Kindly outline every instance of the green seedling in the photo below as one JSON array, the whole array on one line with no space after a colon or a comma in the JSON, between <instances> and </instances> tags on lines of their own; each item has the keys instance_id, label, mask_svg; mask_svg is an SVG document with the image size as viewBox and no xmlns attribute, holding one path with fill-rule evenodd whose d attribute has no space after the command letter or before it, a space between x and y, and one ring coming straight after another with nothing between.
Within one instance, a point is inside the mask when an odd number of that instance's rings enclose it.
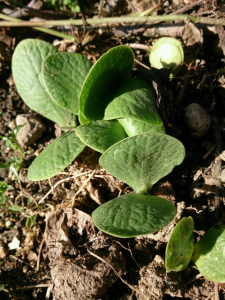
<instances>
[{"instance_id":1,"label":"green seedling","mask_svg":"<svg viewBox=\"0 0 225 300\"><path fill-rule=\"evenodd\" d=\"M181 69L181 64L184 60L184 54L183 49L179 41L173 38L168 37L164 37L157 40L153 46L151 50L149 58L151 66L157 69L165 68L168 69L172 69L171 72L170 77L171 79L176 76L176 75Z\"/></svg>"},{"instance_id":2,"label":"green seedling","mask_svg":"<svg viewBox=\"0 0 225 300\"><path fill-rule=\"evenodd\" d=\"M16 205L10 205L12 204L7 201L6 191L10 188L11 188L11 185L5 184L4 182L0 181L0 213L9 213L7 212L15 213L19 213L24 210L24 208Z\"/></svg>"},{"instance_id":3,"label":"green seedling","mask_svg":"<svg viewBox=\"0 0 225 300\"><path fill-rule=\"evenodd\" d=\"M102 154L99 164L114 176L129 184L137 193L125 195L104 204L93 212L93 221L99 229L110 234L121 237L131 237L156 231L167 225L173 218L175 214L175 206L166 200L149 194L152 187L157 181L171 172L175 166L180 164L183 160L185 151L183 145L176 139L166 135L163 123L158 114L155 101L156 97L154 89L150 84L139 78L131 78L134 56L132 50L126 46L119 46L111 49L100 58L94 65L82 55L74 53L58 53L53 46L43 41L29 39L23 41L17 46L13 55L12 64L13 77L18 91L26 104L32 109L62 126L66 131L42 152L34 161L28 171L28 178L35 181L49 178L56 175L71 163L82 151L86 145Z\"/></svg>"},{"instance_id":4,"label":"green seedling","mask_svg":"<svg viewBox=\"0 0 225 300\"><path fill-rule=\"evenodd\" d=\"M193 238L194 223L192 217L182 218L173 231L167 245L166 254L166 272L177 271L181 271L185 269L192 260L198 268L201 274L206 278L213 281L221 283L225 283L225 250L225 225L221 225L217 227L213 227L209 229L201 239L194 245L194 236Z\"/></svg>"},{"instance_id":5,"label":"green seedling","mask_svg":"<svg viewBox=\"0 0 225 300\"><path fill-rule=\"evenodd\" d=\"M36 213L36 215L29 217L26 218L25 225L26 228L31 228L36 224L37 218L38 215Z\"/></svg>"},{"instance_id":6,"label":"green seedling","mask_svg":"<svg viewBox=\"0 0 225 300\"><path fill-rule=\"evenodd\" d=\"M0 181L0 205L2 204L4 205L6 201L6 197L5 193L11 186L4 183L5 182Z\"/></svg>"},{"instance_id":7,"label":"green seedling","mask_svg":"<svg viewBox=\"0 0 225 300\"><path fill-rule=\"evenodd\" d=\"M78 4L78 1L74 0L51 0L51 4L55 10L66 10L68 9L72 11L72 12L76 12L76 13L80 12L80 8Z\"/></svg>"},{"instance_id":8,"label":"green seedling","mask_svg":"<svg viewBox=\"0 0 225 300\"><path fill-rule=\"evenodd\" d=\"M19 130L26 124L17 126L15 130L9 131L9 137L0 136L0 138L6 142L6 146L9 147L10 147L14 150L20 149L20 159L18 160L17 156L14 156L13 159L6 159L7 165L2 163L0 163L0 169L5 168L10 168L16 177L18 176L18 171L20 170L23 160L24 156L24 152L20 145L18 143L16 139L16 137L19 131Z\"/></svg>"}]
</instances>

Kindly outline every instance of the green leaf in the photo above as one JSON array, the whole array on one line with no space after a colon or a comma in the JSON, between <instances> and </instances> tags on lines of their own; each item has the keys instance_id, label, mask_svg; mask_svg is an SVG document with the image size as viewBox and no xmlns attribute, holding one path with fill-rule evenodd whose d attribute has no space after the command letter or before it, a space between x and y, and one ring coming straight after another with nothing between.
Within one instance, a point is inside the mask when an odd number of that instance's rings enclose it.
<instances>
[{"instance_id":1,"label":"green leaf","mask_svg":"<svg viewBox=\"0 0 225 300\"><path fill-rule=\"evenodd\" d=\"M160 131L164 129L163 123L158 113L156 105L156 99L155 92L152 86L147 83L141 79L137 78L132 78L127 81L114 92L111 97L112 101L108 105L105 111L105 115L104 119L106 120L122 118L127 118L136 120L153 125L153 127L160 127ZM128 128L125 128L126 131L133 131L129 127L129 121L128 124Z\"/></svg>"},{"instance_id":2,"label":"green leaf","mask_svg":"<svg viewBox=\"0 0 225 300\"><path fill-rule=\"evenodd\" d=\"M21 128L25 126L27 123L26 123L22 125L18 125L15 129L15 130L10 132L11 137L15 140L17 135Z\"/></svg>"},{"instance_id":3,"label":"green leaf","mask_svg":"<svg viewBox=\"0 0 225 300\"><path fill-rule=\"evenodd\" d=\"M225 249L225 225L222 225L218 227L213 227L209 229L201 239L195 245L192 260L196 265L203 276L208 279L216 282L223 283L225 282Z\"/></svg>"},{"instance_id":4,"label":"green leaf","mask_svg":"<svg viewBox=\"0 0 225 300\"><path fill-rule=\"evenodd\" d=\"M14 205L10 207L10 210L15 212L19 212L24 210L24 207L16 205Z\"/></svg>"},{"instance_id":5,"label":"green leaf","mask_svg":"<svg viewBox=\"0 0 225 300\"><path fill-rule=\"evenodd\" d=\"M117 120L108 121L100 120L98 121L92 121L88 124L77 127L75 131L76 131L77 136L81 139L82 142L97 151L102 153L106 151L109 147L123 139L127 137L127 136L123 128L119 123Z\"/></svg>"},{"instance_id":6,"label":"green leaf","mask_svg":"<svg viewBox=\"0 0 225 300\"><path fill-rule=\"evenodd\" d=\"M182 218L176 226L173 231L168 242L166 250L166 272L168 273L172 271L181 271L187 268L188 264L190 263L194 247L194 235L193 237L194 223L192 217Z\"/></svg>"},{"instance_id":7,"label":"green leaf","mask_svg":"<svg viewBox=\"0 0 225 300\"><path fill-rule=\"evenodd\" d=\"M122 118L117 121L122 125L128 136L133 136L141 133L145 133L149 132L154 133L165 133L165 129L163 125L162 126L154 125L150 123L142 122L142 121L129 118Z\"/></svg>"},{"instance_id":8,"label":"green leaf","mask_svg":"<svg viewBox=\"0 0 225 300\"><path fill-rule=\"evenodd\" d=\"M91 69L85 81L81 92L79 105L81 113L86 119L91 120L98 120L103 119L105 109L109 101L111 94L122 84L131 77L132 70L134 58L134 54L130 48L126 46L118 46L111 49L106 53L102 55L95 65Z\"/></svg>"},{"instance_id":9,"label":"green leaf","mask_svg":"<svg viewBox=\"0 0 225 300\"><path fill-rule=\"evenodd\" d=\"M83 56L81 54L61 52L50 55L43 61L42 70L43 77L47 88L48 92L52 98L58 105L75 114L78 114L79 109L78 106L78 102L81 90L86 77L93 64L93 63Z\"/></svg>"},{"instance_id":10,"label":"green leaf","mask_svg":"<svg viewBox=\"0 0 225 300\"><path fill-rule=\"evenodd\" d=\"M36 222L37 218L37 215L33 215L35 216L29 217L26 218L25 227L28 228L32 228Z\"/></svg>"},{"instance_id":11,"label":"green leaf","mask_svg":"<svg viewBox=\"0 0 225 300\"><path fill-rule=\"evenodd\" d=\"M4 183L5 182L0 181L0 194L1 196L4 192L5 194L5 191L11 187L11 186Z\"/></svg>"},{"instance_id":12,"label":"green leaf","mask_svg":"<svg viewBox=\"0 0 225 300\"><path fill-rule=\"evenodd\" d=\"M7 292L9 291L5 290L5 284L0 284L0 291L7 291Z\"/></svg>"},{"instance_id":13,"label":"green leaf","mask_svg":"<svg viewBox=\"0 0 225 300\"><path fill-rule=\"evenodd\" d=\"M2 204L6 204L6 201L7 199L5 194L2 195L0 192L0 198L1 196L0 201L0 205L5 208L7 208Z\"/></svg>"},{"instance_id":14,"label":"green leaf","mask_svg":"<svg viewBox=\"0 0 225 300\"><path fill-rule=\"evenodd\" d=\"M81 113L79 110L78 117L79 121L81 125L84 125L90 122L90 121L85 118Z\"/></svg>"},{"instance_id":15,"label":"green leaf","mask_svg":"<svg viewBox=\"0 0 225 300\"><path fill-rule=\"evenodd\" d=\"M11 167L8 165L6 165L2 163L0 163L0 169L7 168Z\"/></svg>"},{"instance_id":16,"label":"green leaf","mask_svg":"<svg viewBox=\"0 0 225 300\"><path fill-rule=\"evenodd\" d=\"M74 131L69 131L63 134L50 144L47 148L42 151L29 168L28 173L28 179L35 181L47 179L56 175L66 167L78 156L85 146L76 135Z\"/></svg>"},{"instance_id":17,"label":"green leaf","mask_svg":"<svg viewBox=\"0 0 225 300\"><path fill-rule=\"evenodd\" d=\"M12 60L12 70L13 76L15 83L17 89L24 102L33 110L39 113L49 119L57 123L63 127L71 126L76 127L77 120L75 115L59 107L51 98L47 92L46 89L41 71L42 71L42 63L45 58L49 55L58 51L50 44L46 42L39 40L30 39L26 39L19 43L14 52Z\"/></svg>"},{"instance_id":18,"label":"green leaf","mask_svg":"<svg viewBox=\"0 0 225 300\"><path fill-rule=\"evenodd\" d=\"M176 212L175 206L172 203L165 199L155 196L136 194L127 194L105 203L95 210L92 214L92 218L95 225L102 231L117 237L128 238L151 233L156 232L170 223L174 217Z\"/></svg>"},{"instance_id":19,"label":"green leaf","mask_svg":"<svg viewBox=\"0 0 225 300\"><path fill-rule=\"evenodd\" d=\"M102 167L106 169L109 173L128 184L137 192L147 193L156 182L171 172L175 166L181 164L184 158L185 152L184 146L176 138L163 134L146 133L124 139L111 147L101 156L99 162Z\"/></svg>"}]
</instances>

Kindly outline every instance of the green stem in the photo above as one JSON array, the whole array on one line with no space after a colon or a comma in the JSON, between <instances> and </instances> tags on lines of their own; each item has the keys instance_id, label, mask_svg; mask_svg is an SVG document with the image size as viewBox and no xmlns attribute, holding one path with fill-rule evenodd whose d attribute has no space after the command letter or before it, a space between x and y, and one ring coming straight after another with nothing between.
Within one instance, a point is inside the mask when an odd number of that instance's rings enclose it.
<instances>
[{"instance_id":1,"label":"green stem","mask_svg":"<svg viewBox=\"0 0 225 300\"><path fill-rule=\"evenodd\" d=\"M59 32L55 30L49 28L37 27L31 26L33 25L30 26L34 28L33 29L53 35L63 39L67 39L73 41L78 41L76 37L74 36L73 36ZM5 20L9 20L8 21L4 23L11 23L14 25L10 26L9 24L9 27L13 27L15 24L16 28L18 26L20 26L21 22L24 22L21 19L15 18L10 17L6 15L0 13L0 18ZM2 21L3 23L5 22L3 21ZM1 24L1 20L0 22ZM30 23L32 24L32 22ZM28 27L30 27L29 25Z\"/></svg>"},{"instance_id":2,"label":"green stem","mask_svg":"<svg viewBox=\"0 0 225 300\"><path fill-rule=\"evenodd\" d=\"M185 14L183 15L173 15L153 16L131 17L133 16L121 17L104 18L92 19L86 19L87 23L91 25L92 24L98 24L129 23L138 23L143 22L147 23L167 21L174 21L178 20L183 21L189 20L195 23L209 24L216 25L220 25L225 26L225 19L215 19L200 17L193 16ZM71 19L65 20L38 21L33 22L31 21L24 21L14 22L19 20L11 17L15 21L9 20L10 17L3 15L5 14L0 14L0 18L10 21L0 21L0 27L12 27L23 26L27 27L40 26L57 26L74 25L76 26L84 24L81 19L75 20ZM38 31L40 28L38 27Z\"/></svg>"},{"instance_id":3,"label":"green stem","mask_svg":"<svg viewBox=\"0 0 225 300\"><path fill-rule=\"evenodd\" d=\"M19 149L21 153L19 163L19 170L21 166L24 158L24 151L23 150L17 142L18 149ZM19 171L18 169L17 172Z\"/></svg>"}]
</instances>

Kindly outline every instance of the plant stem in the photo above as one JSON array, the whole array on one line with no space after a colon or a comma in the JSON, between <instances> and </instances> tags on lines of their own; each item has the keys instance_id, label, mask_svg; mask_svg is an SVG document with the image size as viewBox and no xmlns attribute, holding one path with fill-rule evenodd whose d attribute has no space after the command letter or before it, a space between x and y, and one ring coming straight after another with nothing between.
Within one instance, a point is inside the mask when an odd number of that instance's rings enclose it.
<instances>
[{"instance_id":1,"label":"plant stem","mask_svg":"<svg viewBox=\"0 0 225 300\"><path fill-rule=\"evenodd\" d=\"M24 151L23 150L17 142L18 149L19 149L21 153L19 163L19 168L20 170L24 157ZM18 169L17 172L19 171Z\"/></svg>"},{"instance_id":2,"label":"plant stem","mask_svg":"<svg viewBox=\"0 0 225 300\"><path fill-rule=\"evenodd\" d=\"M67 39L73 41L77 41L77 38L74 36L73 36L59 32L55 30L49 28L39 27L35 27L31 25L33 28L33 29L53 35L63 39ZM19 24L24 21L20 20L22 19L14 18L10 17L6 15L0 13L0 18L5 20L9 20L8 21L4 23L13 23L14 25L12 26L9 25L9 27L13 27L15 24L16 27L21 25ZM33 22L28 21L32 24ZM3 23L5 22L3 21L2 21ZM1 20L0 22L1 24Z\"/></svg>"},{"instance_id":3,"label":"plant stem","mask_svg":"<svg viewBox=\"0 0 225 300\"><path fill-rule=\"evenodd\" d=\"M151 23L156 21L160 22L165 21L177 21L175 20L185 21L189 20L195 23L209 24L220 25L225 26L225 19L215 19L200 17L193 16L186 14L182 15L171 15L155 16L129 17L131 16L123 17L100 18L96 19L86 19L87 24L98 24L129 23L141 23L139 22ZM0 14L0 18L10 21L0 21L0 27L23 27L46 26L51 26L78 25L82 25L83 23L82 19L75 20L71 19L63 20L39 21L23 21L13 18L11 18L3 14ZM44 28L34 28L40 30Z\"/></svg>"}]
</instances>

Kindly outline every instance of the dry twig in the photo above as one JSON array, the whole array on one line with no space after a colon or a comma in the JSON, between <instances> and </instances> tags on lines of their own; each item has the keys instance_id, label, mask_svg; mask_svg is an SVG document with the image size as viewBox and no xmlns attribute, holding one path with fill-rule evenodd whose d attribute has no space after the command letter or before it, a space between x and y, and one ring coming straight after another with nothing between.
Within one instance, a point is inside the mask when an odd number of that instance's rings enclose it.
<instances>
[{"instance_id":1,"label":"dry twig","mask_svg":"<svg viewBox=\"0 0 225 300\"><path fill-rule=\"evenodd\" d=\"M66 178L59 181L51 188L39 202L39 204L43 202L48 195L60 184L66 181L68 181L75 178L79 177L83 175L85 175L91 172L92 171L88 171L80 174L75 175L71 177Z\"/></svg>"},{"instance_id":2,"label":"dry twig","mask_svg":"<svg viewBox=\"0 0 225 300\"><path fill-rule=\"evenodd\" d=\"M114 272L120 279L124 284L125 284L132 290L139 294L140 293L138 289L137 289L133 286L131 285L121 277L112 265L102 258L94 253L87 249L87 250L89 253L90 254L98 259L103 262L111 268Z\"/></svg>"}]
</instances>

